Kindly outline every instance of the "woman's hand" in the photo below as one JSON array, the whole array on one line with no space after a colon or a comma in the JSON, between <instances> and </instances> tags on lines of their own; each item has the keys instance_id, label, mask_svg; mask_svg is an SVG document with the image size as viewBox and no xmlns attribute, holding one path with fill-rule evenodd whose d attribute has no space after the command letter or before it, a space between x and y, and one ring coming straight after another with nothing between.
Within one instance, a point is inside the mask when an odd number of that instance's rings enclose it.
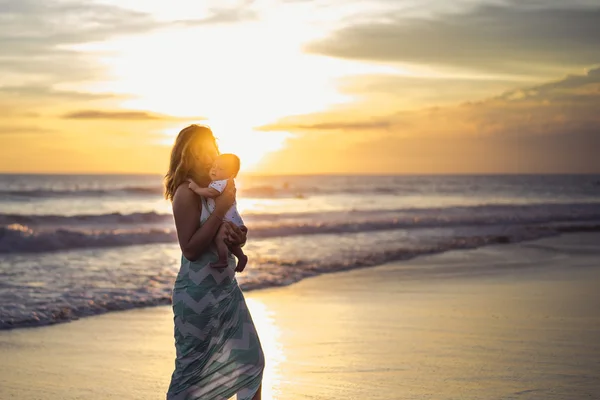
<instances>
[{"instance_id":1,"label":"woman's hand","mask_svg":"<svg viewBox=\"0 0 600 400\"><path fill-rule=\"evenodd\" d=\"M235 183L233 179L229 179L226 187L222 194L215 199L215 212L218 216L222 218L233 205L235 201L236 195L236 190Z\"/></svg>"},{"instance_id":2,"label":"woman's hand","mask_svg":"<svg viewBox=\"0 0 600 400\"><path fill-rule=\"evenodd\" d=\"M226 222L226 242L232 245L241 246L245 244L247 239L247 235L248 229L244 226L239 227L234 224L230 222Z\"/></svg>"}]
</instances>

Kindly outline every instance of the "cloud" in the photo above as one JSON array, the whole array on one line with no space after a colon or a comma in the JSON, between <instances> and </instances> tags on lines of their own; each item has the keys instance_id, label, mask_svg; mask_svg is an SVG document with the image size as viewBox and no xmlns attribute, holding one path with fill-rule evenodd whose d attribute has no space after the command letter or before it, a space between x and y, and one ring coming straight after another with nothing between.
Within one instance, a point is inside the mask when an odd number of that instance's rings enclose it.
<instances>
[{"instance_id":1,"label":"cloud","mask_svg":"<svg viewBox=\"0 0 600 400\"><path fill-rule=\"evenodd\" d=\"M187 21L171 20L159 20L152 14L115 5L73 0L0 0L0 86L35 85L35 90L50 91L51 87L62 84L74 85L83 82L87 83L100 80L110 80L106 66L98 62L96 56L79 45L105 41L130 35L140 35L159 30L190 25L203 25L229 23L256 17L248 1L234 6L211 8L211 14L197 17L191 12ZM3 90L0 95L9 94L7 90ZM45 98L48 93L41 93Z\"/></svg>"},{"instance_id":2,"label":"cloud","mask_svg":"<svg viewBox=\"0 0 600 400\"><path fill-rule=\"evenodd\" d=\"M4 95L11 96L12 101L18 98L32 98L48 100L91 100L113 98L122 98L126 96L109 93L95 93L60 90L56 90L49 86L35 85L23 85L19 86L8 86L0 87L0 95Z\"/></svg>"},{"instance_id":3,"label":"cloud","mask_svg":"<svg viewBox=\"0 0 600 400\"><path fill-rule=\"evenodd\" d=\"M24 0L2 0L0 4L0 36L3 40L2 44L3 54L12 54L35 53L40 50L47 52L57 51L52 46L103 40L120 35L146 32L157 27L158 23L148 14L113 6L96 3L85 3L72 1Z\"/></svg>"},{"instance_id":4,"label":"cloud","mask_svg":"<svg viewBox=\"0 0 600 400\"><path fill-rule=\"evenodd\" d=\"M110 111L106 110L82 110L78 111L75 111L62 115L62 118L67 119L76 119L83 120L87 119L106 120L140 121L165 120L182 120L186 121L191 120L202 120L202 117L176 117L142 111L137 111L115 110Z\"/></svg>"},{"instance_id":5,"label":"cloud","mask_svg":"<svg viewBox=\"0 0 600 400\"><path fill-rule=\"evenodd\" d=\"M423 174L502 173L600 173L600 162L596 149L600 148L600 136L597 130L557 133L543 136L512 134L501 136L484 137L470 136L442 136L428 137L393 135L362 135L362 140L347 142L334 133L325 133L318 135L303 135L290 139L282 150L268 155L261 166L263 171L275 171L279 174L297 173L300 165L303 173L326 174L342 174L365 173L386 174L409 173ZM348 131L345 136L352 135Z\"/></svg>"},{"instance_id":6,"label":"cloud","mask_svg":"<svg viewBox=\"0 0 600 400\"><path fill-rule=\"evenodd\" d=\"M293 172L294 165L305 165L314 169L314 173L368 172L387 173L411 172L434 173L568 172L573 173L591 172L600 173L600 160L597 156L600 142L600 67L581 75L572 75L560 80L513 90L479 101L466 102L456 106L434 107L416 110L407 110L372 118L348 117L352 112L341 113L337 111L290 117L261 128L265 130L296 132L294 136L280 153L271 155L264 168L275 166L282 173ZM361 160L358 164L350 160Z\"/></svg>"},{"instance_id":7,"label":"cloud","mask_svg":"<svg viewBox=\"0 0 600 400\"><path fill-rule=\"evenodd\" d=\"M263 131L276 131L280 130L297 131L328 131L332 130L336 131L341 130L352 130L354 131L387 129L391 127L390 121L373 119L367 121L345 122L324 122L312 124L300 124L296 125L290 124L287 125L283 124L277 124L261 126L256 130Z\"/></svg>"},{"instance_id":8,"label":"cloud","mask_svg":"<svg viewBox=\"0 0 600 400\"><path fill-rule=\"evenodd\" d=\"M183 118L143 111L119 110L114 101L129 98L134 94L100 93L59 89L64 88L88 87L99 81L111 81L106 64L99 62L95 50L87 50L83 44L108 41L130 35L141 35L159 30L181 27L180 20L159 20L149 13L98 2L84 2L77 0L0 0L0 131L6 135L11 134L15 140L20 135L43 131L32 127L18 127L27 124L34 118L41 123L47 117L51 117L46 122L56 128L55 135L66 130L77 120L88 120L149 122L145 126L162 126L174 121L197 121L203 118ZM249 17L248 10L235 7L230 9L221 7L213 10L209 16L189 14L188 24L202 24L223 23ZM58 115L63 121L55 120Z\"/></svg>"},{"instance_id":9,"label":"cloud","mask_svg":"<svg viewBox=\"0 0 600 400\"><path fill-rule=\"evenodd\" d=\"M600 7L596 2L595 6L533 2L515 2L498 5L480 5L467 11L446 13L429 18L409 18L400 11L374 16L370 19L366 17L335 32L327 38L310 43L304 48L308 52L343 58L375 61L408 63L520 74L543 71L548 68L582 67L600 63Z\"/></svg>"},{"instance_id":10,"label":"cloud","mask_svg":"<svg viewBox=\"0 0 600 400\"><path fill-rule=\"evenodd\" d=\"M62 118L69 119L99 119L122 120L156 120L161 118L157 116L146 112L132 111L107 111L85 110L83 111L76 111L63 115Z\"/></svg>"},{"instance_id":11,"label":"cloud","mask_svg":"<svg viewBox=\"0 0 600 400\"><path fill-rule=\"evenodd\" d=\"M343 129L352 130L369 130L376 131L382 128L422 135L453 134L484 135L503 134L509 132L518 132L529 135L566 132L576 130L600 129L600 116L597 111L600 107L600 68L595 68L582 75L572 75L553 82L507 91L497 96L478 101L466 102L457 106L433 107L417 110L401 111L374 119L362 120L349 120L346 113L343 118L336 112L289 117L276 123L261 127L262 130L284 130L297 132L318 130L323 131Z\"/></svg>"},{"instance_id":12,"label":"cloud","mask_svg":"<svg viewBox=\"0 0 600 400\"><path fill-rule=\"evenodd\" d=\"M578 101L582 101L591 105L595 106L593 99L600 99L600 66L589 70L586 74L580 75L570 75L563 79L528 88L509 91L498 97L507 100L518 100L523 101L527 100L556 101L561 100L573 102Z\"/></svg>"},{"instance_id":13,"label":"cloud","mask_svg":"<svg viewBox=\"0 0 600 400\"><path fill-rule=\"evenodd\" d=\"M146 33L161 26L148 14L109 5L86 2L46 0L0 0L0 85L13 85L17 82L25 84L32 81L37 85L49 87L54 84L95 80L104 75L104 69L86 54L69 47L74 45L105 40L124 35Z\"/></svg>"},{"instance_id":14,"label":"cloud","mask_svg":"<svg viewBox=\"0 0 600 400\"><path fill-rule=\"evenodd\" d=\"M341 93L354 97L356 104L360 103L363 109L376 112L389 111L391 107L398 109L414 109L433 106L442 106L459 103L475 98L485 98L523 85L523 81L496 77L445 77L405 76L394 74L373 74L371 75L355 75L338 79L338 89Z\"/></svg>"},{"instance_id":15,"label":"cloud","mask_svg":"<svg viewBox=\"0 0 600 400\"><path fill-rule=\"evenodd\" d=\"M66 107L70 104L74 104L80 107L84 103L91 104L108 100L123 99L129 96L110 93L94 93L54 89L50 86L36 85L21 85L19 86L8 86L0 87L0 124L6 123L6 119L24 118L28 119L33 118L38 118L48 114L48 107L56 107L61 108Z\"/></svg>"},{"instance_id":16,"label":"cloud","mask_svg":"<svg viewBox=\"0 0 600 400\"><path fill-rule=\"evenodd\" d=\"M44 133L55 132L50 129L33 126L0 126L0 135L12 135L35 134Z\"/></svg>"},{"instance_id":17,"label":"cloud","mask_svg":"<svg viewBox=\"0 0 600 400\"><path fill-rule=\"evenodd\" d=\"M71 46L85 43L105 41L116 37L140 34L181 25L202 25L228 23L255 18L256 14L249 8L251 1L231 8L221 7L212 9L212 14L207 17L182 21L158 21L151 14L106 4L89 2L48 0L0 0L0 71L3 75L22 78L27 76L52 82L71 82L98 78L105 70L82 52L72 49Z\"/></svg>"},{"instance_id":18,"label":"cloud","mask_svg":"<svg viewBox=\"0 0 600 400\"><path fill-rule=\"evenodd\" d=\"M41 117L39 112L32 111L29 109L25 109L19 105L9 101L5 101L0 98L0 127L9 120L24 118L28 118L28 119Z\"/></svg>"},{"instance_id":19,"label":"cloud","mask_svg":"<svg viewBox=\"0 0 600 400\"><path fill-rule=\"evenodd\" d=\"M189 26L208 25L226 24L250 21L258 20L258 13L252 7L254 0L247 0L238 5L227 7L214 7L210 9L210 14L208 17L197 19L193 19L177 21L177 23Z\"/></svg>"}]
</instances>

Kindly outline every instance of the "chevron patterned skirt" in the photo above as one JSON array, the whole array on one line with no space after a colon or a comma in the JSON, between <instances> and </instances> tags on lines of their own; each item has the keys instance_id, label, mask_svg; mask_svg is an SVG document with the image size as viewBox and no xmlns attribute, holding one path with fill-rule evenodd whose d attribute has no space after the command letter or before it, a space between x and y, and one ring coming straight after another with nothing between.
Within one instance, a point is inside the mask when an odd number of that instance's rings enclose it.
<instances>
[{"instance_id":1,"label":"chevron patterned skirt","mask_svg":"<svg viewBox=\"0 0 600 400\"><path fill-rule=\"evenodd\" d=\"M230 257L229 267L222 270L211 268L208 263L217 261L217 255L208 250L199 260L192 262L182 257L182 265L174 286L173 297L176 355L175 367L167 395L167 400L226 400L237 394L238 400L251 400L261 384L264 365L264 356L258 336L242 293L235 278L235 259Z\"/></svg>"}]
</instances>

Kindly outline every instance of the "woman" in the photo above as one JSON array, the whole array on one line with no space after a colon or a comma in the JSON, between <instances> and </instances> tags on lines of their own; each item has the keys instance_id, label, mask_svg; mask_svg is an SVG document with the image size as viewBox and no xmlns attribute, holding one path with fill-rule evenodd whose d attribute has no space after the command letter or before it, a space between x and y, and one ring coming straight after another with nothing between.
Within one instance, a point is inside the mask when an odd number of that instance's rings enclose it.
<instances>
[{"instance_id":1,"label":"woman","mask_svg":"<svg viewBox=\"0 0 600 400\"><path fill-rule=\"evenodd\" d=\"M167 400L200 399L228 399L237 393L238 400L260 400L264 357L257 333L241 291L235 278L235 259L229 254L229 268L221 269L210 268L209 264L216 262L218 257L212 243L227 211L235 200L235 185L232 180L222 195L217 198L214 212L210 215L204 198L199 197L188 188L188 178L206 187L210 181L208 174L213 161L219 153L212 131L207 127L191 125L180 132L172 149L169 170L165 178L166 197L171 200L179 244L183 253L181 265L173 290L173 302L176 354L175 368L167 395ZM232 224L227 226L229 241L234 244L243 245L247 234Z\"/></svg>"}]
</instances>

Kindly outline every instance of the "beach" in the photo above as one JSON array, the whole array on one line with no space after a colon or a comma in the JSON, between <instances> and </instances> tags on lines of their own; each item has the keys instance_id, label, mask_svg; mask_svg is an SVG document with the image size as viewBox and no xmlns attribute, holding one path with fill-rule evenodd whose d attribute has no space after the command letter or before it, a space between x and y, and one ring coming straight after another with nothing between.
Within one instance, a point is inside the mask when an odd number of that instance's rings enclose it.
<instances>
[{"instance_id":1,"label":"beach","mask_svg":"<svg viewBox=\"0 0 600 400\"><path fill-rule=\"evenodd\" d=\"M232 1L0 0L0 256L0 400L209 400L256 399L260 385L264 400L600 400L600 1L358 1L328 0ZM227 267L217 268L227 249Z\"/></svg>"},{"instance_id":2,"label":"beach","mask_svg":"<svg viewBox=\"0 0 600 400\"><path fill-rule=\"evenodd\" d=\"M375 267L316 276L286 287L252 291L246 295L268 361L264 378L263 399L600 399L600 233L578 233L520 243L453 251ZM54 326L0 331L0 399L163 399L174 363L172 315L168 305L106 314Z\"/></svg>"}]
</instances>

